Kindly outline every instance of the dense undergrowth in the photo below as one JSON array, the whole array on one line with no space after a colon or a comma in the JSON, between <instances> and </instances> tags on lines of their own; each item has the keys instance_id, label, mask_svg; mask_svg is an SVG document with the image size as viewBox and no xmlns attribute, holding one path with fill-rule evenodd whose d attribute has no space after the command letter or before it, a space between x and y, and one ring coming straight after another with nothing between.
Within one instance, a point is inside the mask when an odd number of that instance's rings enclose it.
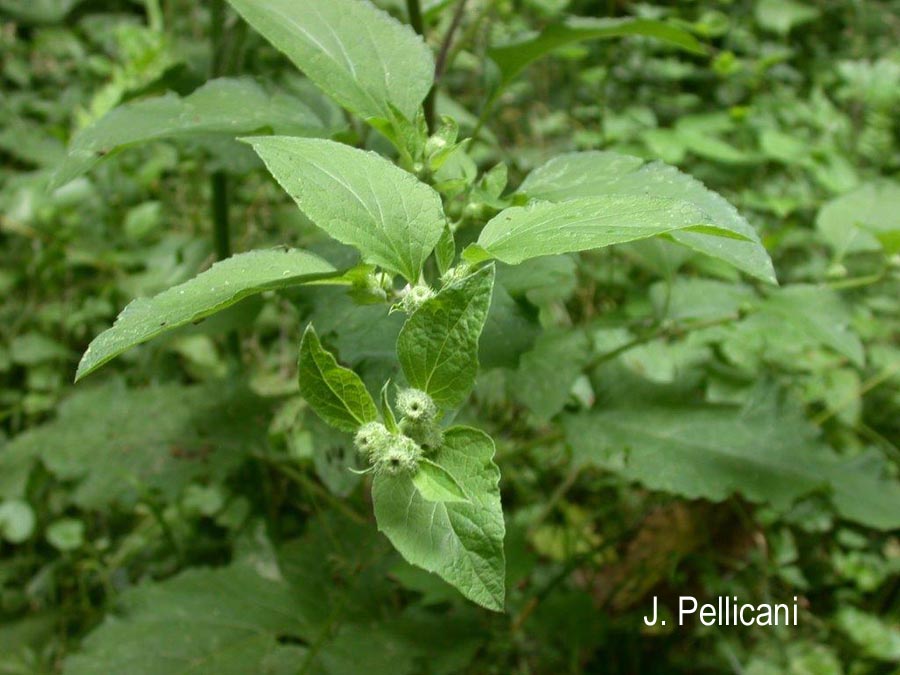
<instances>
[{"instance_id":1,"label":"dense undergrowth","mask_svg":"<svg viewBox=\"0 0 900 675\"><path fill-rule=\"evenodd\" d=\"M0 673L794 673L893 673L900 667L900 92L900 6L895 2L719 0L664 4L554 0L425 1L413 21L426 45L363 0L328 3L269 1L0 0L0 261ZM677 626L677 598L799 604L799 626ZM353 445L356 428L379 421L394 433L391 448L359 454ZM267 9L324 16L308 45ZM408 2L381 0L373 3L406 24ZM426 421L397 385L425 390ZM155 296L155 304L132 304L115 332L104 333L131 299ZM668 626L643 624L656 595ZM215 259L262 248L206 274ZM456 350L442 363L430 358L449 344ZM343 186L362 206L344 205Z\"/></svg>"}]
</instances>

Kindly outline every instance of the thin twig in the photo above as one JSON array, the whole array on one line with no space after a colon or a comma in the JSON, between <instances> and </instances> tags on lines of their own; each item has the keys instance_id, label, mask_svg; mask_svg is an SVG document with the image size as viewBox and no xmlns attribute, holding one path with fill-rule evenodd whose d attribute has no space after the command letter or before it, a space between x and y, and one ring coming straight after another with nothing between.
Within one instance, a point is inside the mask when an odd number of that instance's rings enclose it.
<instances>
[{"instance_id":1,"label":"thin twig","mask_svg":"<svg viewBox=\"0 0 900 675\"><path fill-rule=\"evenodd\" d=\"M363 525L369 521L350 507L343 501L337 498L315 481L306 476L303 472L299 471L287 463L266 455L256 453L254 457L266 463L308 491L317 495L352 520Z\"/></svg>"},{"instance_id":2,"label":"thin twig","mask_svg":"<svg viewBox=\"0 0 900 675\"><path fill-rule=\"evenodd\" d=\"M730 323L741 318L741 314L731 314L724 316L683 326L664 325L644 335L638 337L612 350L597 355L589 361L586 369L591 369L624 353L636 347L659 338L679 336L693 331Z\"/></svg>"},{"instance_id":3,"label":"thin twig","mask_svg":"<svg viewBox=\"0 0 900 675\"><path fill-rule=\"evenodd\" d=\"M444 37L435 62L434 82L425 99L424 106L426 121L429 129L434 131L437 119L436 104L438 86L448 64L447 58L455 34L461 22L467 0L459 0L457 4L449 27Z\"/></svg>"}]
</instances>

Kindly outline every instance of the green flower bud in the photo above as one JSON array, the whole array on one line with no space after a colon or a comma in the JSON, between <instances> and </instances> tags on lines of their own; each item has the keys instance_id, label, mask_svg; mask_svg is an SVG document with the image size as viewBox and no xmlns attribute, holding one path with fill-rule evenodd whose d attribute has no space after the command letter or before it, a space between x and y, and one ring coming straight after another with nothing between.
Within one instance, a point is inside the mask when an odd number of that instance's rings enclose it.
<instances>
[{"instance_id":1,"label":"green flower bud","mask_svg":"<svg viewBox=\"0 0 900 675\"><path fill-rule=\"evenodd\" d=\"M370 422L360 427L355 436L354 441L356 447L359 452L367 457L370 461L374 461L383 449L389 445L394 435L390 433L382 423L378 422Z\"/></svg>"},{"instance_id":2,"label":"green flower bud","mask_svg":"<svg viewBox=\"0 0 900 675\"><path fill-rule=\"evenodd\" d=\"M397 408L399 412L404 418L417 422L429 422L434 420L437 414L437 409L431 397L425 392L421 390L413 388L401 389L397 397Z\"/></svg>"},{"instance_id":3,"label":"green flower bud","mask_svg":"<svg viewBox=\"0 0 900 675\"><path fill-rule=\"evenodd\" d=\"M472 266L465 262L463 262L458 265L449 269L441 278L442 284L445 286L449 285L468 276L472 271Z\"/></svg>"},{"instance_id":4,"label":"green flower bud","mask_svg":"<svg viewBox=\"0 0 900 675\"><path fill-rule=\"evenodd\" d=\"M375 463L376 471L382 472L392 475L403 473L414 473L418 468L418 463L422 456L422 448L410 438L400 435L392 435L390 443L378 456Z\"/></svg>"},{"instance_id":5,"label":"green flower bud","mask_svg":"<svg viewBox=\"0 0 900 675\"><path fill-rule=\"evenodd\" d=\"M421 284L408 288L404 294L400 302L400 307L407 313L412 313L427 300L434 296L434 291L427 285Z\"/></svg>"}]
</instances>

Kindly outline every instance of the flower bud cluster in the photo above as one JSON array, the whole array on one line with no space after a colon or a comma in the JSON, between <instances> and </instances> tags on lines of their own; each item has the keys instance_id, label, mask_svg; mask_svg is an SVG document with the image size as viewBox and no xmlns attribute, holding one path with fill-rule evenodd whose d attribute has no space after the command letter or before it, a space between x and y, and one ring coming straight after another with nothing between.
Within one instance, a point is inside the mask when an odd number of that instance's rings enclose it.
<instances>
[{"instance_id":1,"label":"flower bud cluster","mask_svg":"<svg viewBox=\"0 0 900 675\"><path fill-rule=\"evenodd\" d=\"M402 434L392 433L381 422L370 422L360 428L355 437L355 444L359 452L365 456L377 472L382 472L394 475L401 473L413 473L417 470L419 460L422 456L422 448L412 439Z\"/></svg>"},{"instance_id":2,"label":"flower bud cluster","mask_svg":"<svg viewBox=\"0 0 900 675\"><path fill-rule=\"evenodd\" d=\"M400 427L403 434L415 440L425 452L437 450L443 442L443 433L437 422L437 408L430 396L422 390L411 388L400 391L397 398L397 409L401 416Z\"/></svg>"},{"instance_id":3,"label":"flower bud cluster","mask_svg":"<svg viewBox=\"0 0 900 675\"><path fill-rule=\"evenodd\" d=\"M393 475L416 472L420 461L424 454L435 451L440 447L443 441L443 433L437 421L438 409L429 395L419 389L402 389L397 396L397 409L401 416L398 433L391 432L382 422L370 422L360 427L355 436L354 441L357 450L365 457L376 472Z\"/></svg>"}]
</instances>

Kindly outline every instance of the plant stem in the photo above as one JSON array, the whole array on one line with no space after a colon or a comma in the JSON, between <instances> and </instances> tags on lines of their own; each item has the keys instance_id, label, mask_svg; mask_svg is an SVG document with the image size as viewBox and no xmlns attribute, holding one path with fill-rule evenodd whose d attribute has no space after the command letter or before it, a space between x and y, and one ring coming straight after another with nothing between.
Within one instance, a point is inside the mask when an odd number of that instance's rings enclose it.
<instances>
[{"instance_id":1,"label":"plant stem","mask_svg":"<svg viewBox=\"0 0 900 675\"><path fill-rule=\"evenodd\" d=\"M409 23L416 33L425 38L424 22L422 14L419 0L406 0L406 4ZM434 127L435 108L434 101L434 84L429 91L424 102L424 108L427 128L429 132L433 131Z\"/></svg>"},{"instance_id":2,"label":"plant stem","mask_svg":"<svg viewBox=\"0 0 900 675\"><path fill-rule=\"evenodd\" d=\"M217 258L223 260L231 255L228 192L228 179L223 171L215 171L211 177L211 212L213 223L214 244ZM224 0L212 0L210 12L210 42L211 46L210 69L210 76L214 78L223 74L223 67L225 55L224 43L225 15Z\"/></svg>"},{"instance_id":3,"label":"plant stem","mask_svg":"<svg viewBox=\"0 0 900 675\"><path fill-rule=\"evenodd\" d=\"M225 9L224 4L224 0L212 0L210 10L210 36L211 50L210 71L211 77L217 77L223 74L224 51L223 47L224 41Z\"/></svg>"},{"instance_id":4,"label":"plant stem","mask_svg":"<svg viewBox=\"0 0 900 675\"><path fill-rule=\"evenodd\" d=\"M366 524L368 520L343 501L334 497L334 495L314 480L308 477L301 471L295 468L288 462L259 453L252 455L257 459L264 462L283 475L299 485L309 493L317 496L355 522L361 524Z\"/></svg>"},{"instance_id":5,"label":"plant stem","mask_svg":"<svg viewBox=\"0 0 900 675\"><path fill-rule=\"evenodd\" d=\"M424 37L424 24L419 0L406 0L407 11L410 24L418 34Z\"/></svg>"},{"instance_id":6,"label":"plant stem","mask_svg":"<svg viewBox=\"0 0 900 675\"><path fill-rule=\"evenodd\" d=\"M437 91L440 80L448 64L448 57L454 36L461 23L467 0L458 0L452 19L442 42L435 64L434 82L424 102L424 107L427 125L430 130L434 129L436 122L436 105Z\"/></svg>"},{"instance_id":7,"label":"plant stem","mask_svg":"<svg viewBox=\"0 0 900 675\"><path fill-rule=\"evenodd\" d=\"M213 229L213 241L217 260L221 261L232 256L229 205L229 184L228 177L224 171L219 170L212 173L210 177L211 203L211 214ZM210 76L214 78L225 74L227 53L225 42L225 0L212 0L210 11ZM234 364L240 369L240 339L236 331L232 330L227 335L227 352Z\"/></svg>"},{"instance_id":8,"label":"plant stem","mask_svg":"<svg viewBox=\"0 0 900 675\"><path fill-rule=\"evenodd\" d=\"M730 323L741 319L741 314L730 314L724 316L680 326L674 325L666 325L658 327L643 335L639 336L628 342L610 351L595 355L588 363L585 369L589 370L630 350L658 338L675 337L693 331Z\"/></svg>"},{"instance_id":9,"label":"plant stem","mask_svg":"<svg viewBox=\"0 0 900 675\"><path fill-rule=\"evenodd\" d=\"M214 229L214 241L217 260L223 260L231 255L229 212L229 195L227 175L222 171L215 171L211 176L211 212Z\"/></svg>"}]
</instances>

